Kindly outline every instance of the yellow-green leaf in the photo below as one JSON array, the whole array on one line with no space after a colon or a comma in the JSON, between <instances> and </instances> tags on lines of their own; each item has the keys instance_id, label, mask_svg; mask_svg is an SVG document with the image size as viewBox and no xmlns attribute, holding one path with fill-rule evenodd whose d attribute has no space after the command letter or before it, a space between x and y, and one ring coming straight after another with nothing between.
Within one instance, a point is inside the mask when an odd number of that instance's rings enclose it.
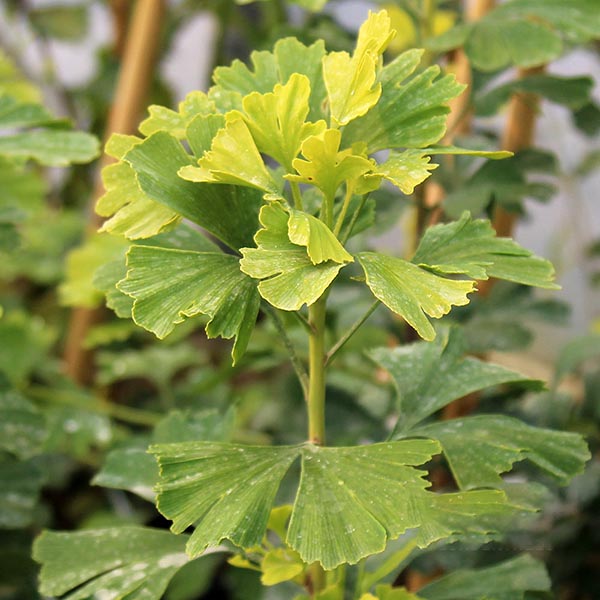
<instances>
[{"instance_id":1,"label":"yellow-green leaf","mask_svg":"<svg viewBox=\"0 0 600 600\"><path fill-rule=\"evenodd\" d=\"M183 101L179 103L178 111L174 111L168 108L158 105L151 105L148 107L149 117L144 120L139 126L139 130L143 135L148 136L158 131L166 131L178 139L184 139L186 136L186 129L191 120L198 115L207 115L216 112L215 105L204 92L198 91L191 91Z\"/></svg>"},{"instance_id":2,"label":"yellow-green leaf","mask_svg":"<svg viewBox=\"0 0 600 600\"><path fill-rule=\"evenodd\" d=\"M294 550L287 548L275 548L265 554L261 564L262 575L261 576L261 584L268 586L276 585L283 582L292 580L303 572L306 566L298 554Z\"/></svg>"},{"instance_id":3,"label":"yellow-green leaf","mask_svg":"<svg viewBox=\"0 0 600 600\"><path fill-rule=\"evenodd\" d=\"M272 92L261 94L254 92L243 99L243 112L241 116L247 125L259 151L269 155L280 163L290 172L292 171L292 162L299 153L302 142L310 136L319 134L326 129L325 121L310 123L305 122L309 110L310 82L306 76L294 73L285 85L277 84Z\"/></svg>"},{"instance_id":4,"label":"yellow-green leaf","mask_svg":"<svg viewBox=\"0 0 600 600\"><path fill-rule=\"evenodd\" d=\"M439 318L448 313L453 306L462 306L470 303L467 295L475 290L473 281L461 281L448 279L434 274L402 259L371 252L363 252L357 256L365 272L367 284L375 296L391 310L405 319L418 333L423 339L430 340L435 339L435 330L427 317Z\"/></svg>"},{"instance_id":5,"label":"yellow-green leaf","mask_svg":"<svg viewBox=\"0 0 600 600\"><path fill-rule=\"evenodd\" d=\"M307 138L302 145L301 151L305 159L296 158L292 163L298 174L287 175L286 179L316 186L321 190L327 199L333 200L337 190L344 181L355 181L374 168L375 164L361 154L355 154L351 148L339 152L341 134L339 130L328 129L318 135Z\"/></svg>"},{"instance_id":6,"label":"yellow-green leaf","mask_svg":"<svg viewBox=\"0 0 600 600\"><path fill-rule=\"evenodd\" d=\"M332 232L322 221L307 213L291 209L288 224L288 236L292 243L306 247L308 255L313 264L319 264L330 260L339 263L348 263L354 261L353 257L347 252Z\"/></svg>"},{"instance_id":7,"label":"yellow-green leaf","mask_svg":"<svg viewBox=\"0 0 600 600\"><path fill-rule=\"evenodd\" d=\"M290 214L280 203L273 203L262 207L260 214L260 221L263 227L254 237L258 248L242 248L243 259L239 262L241 270L252 277L262 280L258 287L261 296L274 306L283 310L298 310L304 304L310 305L318 299L331 283L345 263L328 260L315 265L308 254L308 247L297 245L290 240L289 233ZM316 228L318 243L313 239L311 244L310 231L306 240L306 233L298 232L292 227L296 239L302 239L310 245L313 256L318 257L324 252L329 255L343 256L344 251L341 245L325 244L325 251L320 244L324 240L322 228ZM332 241L325 236L325 241Z\"/></svg>"},{"instance_id":8,"label":"yellow-green leaf","mask_svg":"<svg viewBox=\"0 0 600 600\"><path fill-rule=\"evenodd\" d=\"M352 57L346 52L331 52L323 58L323 75L328 95L332 123L338 128L363 115L377 102L381 94L381 83L376 83L377 73L381 56L395 32L390 29L390 20L385 10L375 14L370 12L367 21L360 27L356 48Z\"/></svg>"},{"instance_id":9,"label":"yellow-green leaf","mask_svg":"<svg viewBox=\"0 0 600 600\"><path fill-rule=\"evenodd\" d=\"M179 170L179 174L183 179L196 182L221 183L254 187L265 192L275 194L279 194L279 187L269 173L258 150L248 127L242 119L236 118L227 123L223 129L219 130L213 141L211 148L198 162L199 166L184 166Z\"/></svg>"},{"instance_id":10,"label":"yellow-green leaf","mask_svg":"<svg viewBox=\"0 0 600 600\"><path fill-rule=\"evenodd\" d=\"M377 166L372 174L367 175L367 178L376 177L382 177L390 182L401 190L405 194L412 194L415 187L428 178L433 170L439 165L430 163L430 158L425 150L410 149L403 152L391 152L387 160Z\"/></svg>"}]
</instances>

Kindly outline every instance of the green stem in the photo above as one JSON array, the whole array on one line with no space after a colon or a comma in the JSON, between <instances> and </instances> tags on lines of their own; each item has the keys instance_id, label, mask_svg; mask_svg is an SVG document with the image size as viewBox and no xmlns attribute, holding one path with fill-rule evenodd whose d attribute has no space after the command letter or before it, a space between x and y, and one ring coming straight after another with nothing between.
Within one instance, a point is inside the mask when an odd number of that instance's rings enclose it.
<instances>
[{"instance_id":1,"label":"green stem","mask_svg":"<svg viewBox=\"0 0 600 600\"><path fill-rule=\"evenodd\" d=\"M346 230L343 234L339 239L342 244L345 244L349 238L356 223L368 198L368 194L363 196L355 212L353 213L352 218Z\"/></svg>"},{"instance_id":2,"label":"green stem","mask_svg":"<svg viewBox=\"0 0 600 600\"><path fill-rule=\"evenodd\" d=\"M309 333L309 376L308 399L308 433L309 441L318 445L324 445L325 441L325 330L326 304L326 294L309 307L309 322L313 330Z\"/></svg>"},{"instance_id":3,"label":"green stem","mask_svg":"<svg viewBox=\"0 0 600 600\"><path fill-rule=\"evenodd\" d=\"M302 198L298 182L292 181L290 184L291 189L294 202L294 209L302 211L303 209L303 205Z\"/></svg>"},{"instance_id":4,"label":"green stem","mask_svg":"<svg viewBox=\"0 0 600 600\"><path fill-rule=\"evenodd\" d=\"M330 365L336 355L363 324L377 308L380 304L380 300L375 300L374 302L363 316L359 318L328 352L325 357L325 365L326 367Z\"/></svg>"},{"instance_id":5,"label":"green stem","mask_svg":"<svg viewBox=\"0 0 600 600\"><path fill-rule=\"evenodd\" d=\"M95 413L106 415L115 419L132 424L153 427L163 418L163 415L145 410L109 402L98 398L90 398L79 393L67 390L53 389L40 386L32 386L27 389L27 394L36 399L49 402L72 406Z\"/></svg>"},{"instance_id":6,"label":"green stem","mask_svg":"<svg viewBox=\"0 0 600 600\"><path fill-rule=\"evenodd\" d=\"M271 318L287 350L290 360L298 378L303 391L304 397L308 402L309 394L309 379L303 364L299 358L291 341L288 336L280 316L277 312L269 306L265 306L265 311Z\"/></svg>"},{"instance_id":7,"label":"green stem","mask_svg":"<svg viewBox=\"0 0 600 600\"><path fill-rule=\"evenodd\" d=\"M339 215L333 232L338 238L349 207L353 193L354 186L346 185L346 192L341 211Z\"/></svg>"},{"instance_id":8,"label":"green stem","mask_svg":"<svg viewBox=\"0 0 600 600\"><path fill-rule=\"evenodd\" d=\"M308 320L303 314L298 311L294 311L290 314L293 314L294 316L299 322L306 331L310 333L312 331L312 327Z\"/></svg>"}]
</instances>

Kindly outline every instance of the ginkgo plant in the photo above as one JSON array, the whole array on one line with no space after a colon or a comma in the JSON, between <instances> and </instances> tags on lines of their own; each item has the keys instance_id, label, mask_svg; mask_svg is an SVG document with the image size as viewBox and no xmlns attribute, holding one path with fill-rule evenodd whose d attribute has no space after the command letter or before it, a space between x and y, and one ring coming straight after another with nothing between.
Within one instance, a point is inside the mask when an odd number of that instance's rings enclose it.
<instances>
[{"instance_id":1,"label":"ginkgo plant","mask_svg":"<svg viewBox=\"0 0 600 600\"><path fill-rule=\"evenodd\" d=\"M539 388L540 383L497 365L466 356L459 330L433 324L456 306L466 306L480 281L491 277L554 290L552 265L507 238L497 238L491 224L464 213L459 220L428 228L413 256L406 260L367 249L365 235L373 209L372 193L388 184L408 195L432 173L436 154L467 154L484 159L505 159L510 153L440 146L450 101L464 90L452 75L441 75L439 66L420 67L422 51L410 50L384 65L383 54L394 34L386 11L370 15L360 29L354 53L326 52L323 41L307 47L293 37L278 41L272 52L254 52L251 69L240 62L216 69L209 93L192 92L175 111L153 105L137 136L113 135L105 150L118 161L103 170L106 191L96 209L106 220L101 230L133 241L125 256L105 264L96 275L111 308L163 339L185 320L203 314L208 337L233 338L232 360L240 365L261 311L283 338L305 399L307 428L304 443L278 446L244 445L215 438L152 444L147 451L159 462L160 474L147 453L120 454L121 472L155 481L157 509L172 522L171 533L142 527L120 527L73 533L44 532L36 541L33 557L42 563L41 593L71 598L160 598L174 574L189 562L219 552L230 552L232 565L260 571L263 584L297 583L297 598L341 599L479 598L482 578L521 599L526 591L547 591L548 577L536 561L526 555L477 572L449 575L414 594L391 585L389 577L414 554L435 544L496 539L520 516L535 509L534 496L501 476L525 458L562 485L579 472L590 455L580 435L535 428L511 417L489 414L438 422L429 418L457 397L489 387L512 383ZM374 367L387 370L398 389L397 418L386 439L355 446L328 445L325 416L327 374L344 345L381 304L404 321L424 340L401 346L367 350ZM370 308L338 340L332 340L327 305L341 280L374 297ZM454 478L454 491L434 490L427 476L432 459L443 455ZM303 325L308 349L306 362L285 330L290 313ZM96 478L97 484L131 490L153 500L151 488L108 476L109 469Z\"/></svg>"}]
</instances>

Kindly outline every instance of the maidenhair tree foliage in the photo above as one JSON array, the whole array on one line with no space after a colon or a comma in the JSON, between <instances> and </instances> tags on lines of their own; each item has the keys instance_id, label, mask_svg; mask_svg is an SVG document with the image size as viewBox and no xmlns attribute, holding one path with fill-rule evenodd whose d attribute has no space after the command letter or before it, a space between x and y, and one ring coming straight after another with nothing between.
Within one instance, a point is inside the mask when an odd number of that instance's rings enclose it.
<instances>
[{"instance_id":1,"label":"maidenhair tree foliage","mask_svg":"<svg viewBox=\"0 0 600 600\"><path fill-rule=\"evenodd\" d=\"M478 152L437 145L444 134L449 102L464 90L452 75L442 75L438 66L421 67L422 50L409 50L385 65L382 56L394 34L385 10L370 16L360 29L354 53L326 51L323 41L306 46L293 37L278 41L272 51L253 52L250 67L238 61L216 69L209 93L192 92L175 111L153 105L137 136L113 135L105 150L118 161L103 170L106 191L96 210L107 219L102 229L133 241L124 264L105 264L97 278L116 312L163 338L188 317L205 314L207 337L233 338L232 361L239 362L247 347L260 309L277 320L279 311L296 312L307 325L310 353L308 374L296 357L295 364L306 394L310 434L305 444L275 447L242 445L219 440L153 444L148 451L158 459L160 476L141 451L128 457L127 473L146 473L143 496L156 481L157 507L172 523L173 534L193 531L185 537L137 527L70 534L45 533L36 542L34 557L43 563L41 592L69 597L158 598L179 566L224 542L237 556L233 563L262 570L266 585L288 580L304 582L313 598L342 598L343 586L340 565L351 564L383 551L389 542L403 536L412 548L465 539L482 541L499 536L515 516L533 508L501 475L525 458L563 484L581 469L589 454L580 436L531 427L509 417L490 415L437 423L426 419L458 397L493 385L525 381L523 375L465 356L459 333L434 326L434 320L469 302L478 281L493 277L533 286L554 289L552 265L509 239L497 238L489 222L463 214L459 220L429 228L411 259L398 258L351 245L370 193L389 184L408 194L430 176L436 155L465 153L498 160L508 155L502 152ZM408 323L424 341L393 349L371 349L370 358L390 373L398 389L398 421L388 441L352 447L324 446L325 361L331 357L324 345L327 296L344 269L354 275L356 284ZM456 492L436 493L426 478L428 462L443 453L456 479ZM547 589L547 579L528 558L513 560L528 582L514 591ZM275 506L280 485L297 460L301 466L293 506ZM362 598L417 598L370 580ZM136 491L125 479L102 473L96 482ZM423 598L444 597L444 581L423 590ZM462 586L477 586L477 573L462 577ZM75 567L56 563L69 549ZM502 582L503 564L488 570ZM119 469L119 457L113 457L110 469Z\"/></svg>"}]
</instances>

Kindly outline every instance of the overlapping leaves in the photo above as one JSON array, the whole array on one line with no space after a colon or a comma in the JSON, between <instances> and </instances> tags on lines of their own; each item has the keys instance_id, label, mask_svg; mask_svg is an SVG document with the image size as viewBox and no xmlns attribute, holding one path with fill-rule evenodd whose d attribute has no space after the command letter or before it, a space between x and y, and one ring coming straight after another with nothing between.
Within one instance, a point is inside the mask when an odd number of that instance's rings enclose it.
<instances>
[{"instance_id":1,"label":"overlapping leaves","mask_svg":"<svg viewBox=\"0 0 600 600\"><path fill-rule=\"evenodd\" d=\"M399 420L395 434L401 437L421 436L439 441L460 489L483 487L502 487L503 482L500 475L510 470L514 463L527 459L563 485L581 471L589 456L586 444L578 434L532 427L513 418L499 415L481 415L423 425L419 423L454 400L488 387L509 383L525 384L529 387L539 388L541 382L532 381L517 372L464 355L464 345L457 330L446 331L435 343L420 342L394 349L380 348L370 352L371 358L390 372L398 391L399 399Z\"/></svg>"},{"instance_id":2,"label":"overlapping leaves","mask_svg":"<svg viewBox=\"0 0 600 600\"><path fill-rule=\"evenodd\" d=\"M161 469L158 505L162 513L173 521L173 531L181 532L194 523L196 527L187 545L187 552L193 557L225 538L244 548L260 544L264 535L271 506L282 478L297 457L302 457L302 473L287 535L287 543L308 563L319 561L328 570L342 563L354 563L366 556L383 550L387 540L397 537L409 529L417 529L417 544L424 547L440 539L463 533L485 534L496 529L492 522L515 511L502 492L487 490L440 495L425 491L429 484L423 478L426 472L413 468L427 462L440 448L431 440L407 440L399 442L344 448L322 448L309 444L298 446L260 447L198 442L152 446L150 451L157 455Z\"/></svg>"},{"instance_id":3,"label":"overlapping leaves","mask_svg":"<svg viewBox=\"0 0 600 600\"><path fill-rule=\"evenodd\" d=\"M321 221L307 214L285 209L280 203L273 203L263 207L259 218L263 227L254 237L258 248L243 248L240 266L243 272L252 277L261 280L258 286L259 293L275 307L285 310L297 310L304 304L311 305L322 295L344 265L353 260L328 228Z\"/></svg>"}]
</instances>

